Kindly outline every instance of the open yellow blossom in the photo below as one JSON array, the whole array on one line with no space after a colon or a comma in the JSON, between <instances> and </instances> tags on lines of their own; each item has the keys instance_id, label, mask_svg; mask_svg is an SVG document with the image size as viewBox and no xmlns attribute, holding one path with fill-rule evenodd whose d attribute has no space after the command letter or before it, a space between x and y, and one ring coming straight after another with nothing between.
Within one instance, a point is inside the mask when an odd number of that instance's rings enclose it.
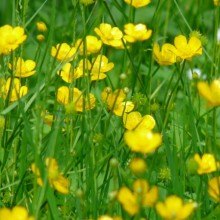
<instances>
[{"instance_id":1,"label":"open yellow blossom","mask_svg":"<svg viewBox=\"0 0 220 220\"><path fill-rule=\"evenodd\" d=\"M130 170L135 174L139 174L145 172L147 168L147 165L144 159L140 158L134 158L130 161L129 166Z\"/></svg>"},{"instance_id":2,"label":"open yellow blossom","mask_svg":"<svg viewBox=\"0 0 220 220\"><path fill-rule=\"evenodd\" d=\"M91 93L84 97L82 92L79 89L75 88L71 89L65 86L61 86L63 87L58 88L57 95L57 101L63 105L72 104L75 111L80 112L84 112L82 111L93 109L95 106L95 100L96 102L95 96Z\"/></svg>"},{"instance_id":3,"label":"open yellow blossom","mask_svg":"<svg viewBox=\"0 0 220 220\"><path fill-rule=\"evenodd\" d=\"M198 166L197 173L201 175L201 174L205 174L210 173L216 171L218 166L219 166L219 164L215 159L215 157L211 154L204 154L201 156L198 155L200 154L195 154L194 156L194 160L197 162Z\"/></svg>"},{"instance_id":4,"label":"open yellow blossom","mask_svg":"<svg viewBox=\"0 0 220 220\"><path fill-rule=\"evenodd\" d=\"M36 71L35 69L36 65L35 61L31 60L25 60L25 61L21 58L19 56L18 60L17 58L13 64L9 63L9 67L12 71L12 68L15 72L15 76L21 78L28 77L34 74Z\"/></svg>"},{"instance_id":5,"label":"open yellow blossom","mask_svg":"<svg viewBox=\"0 0 220 220\"><path fill-rule=\"evenodd\" d=\"M9 53L17 48L26 40L27 36L24 32L24 28L18 26L13 28L13 27L9 25L5 25L1 27L0 28L0 54L9 54Z\"/></svg>"},{"instance_id":6,"label":"open yellow blossom","mask_svg":"<svg viewBox=\"0 0 220 220\"><path fill-rule=\"evenodd\" d=\"M136 8L142 7L147 5L152 1L150 0L124 0L126 3L131 5Z\"/></svg>"},{"instance_id":7,"label":"open yellow blossom","mask_svg":"<svg viewBox=\"0 0 220 220\"><path fill-rule=\"evenodd\" d=\"M59 170L59 167L56 160L53 158L46 158L46 166L48 170L48 179L51 187L55 189L59 192L63 194L68 194L69 192L70 183L69 180L62 175ZM37 168L35 163L34 162L31 166L32 171L37 177L37 183L41 186L43 186L43 181L41 177L39 169Z\"/></svg>"},{"instance_id":8,"label":"open yellow blossom","mask_svg":"<svg viewBox=\"0 0 220 220\"><path fill-rule=\"evenodd\" d=\"M192 202L184 203L181 198L180 198L175 195L170 195L172 196L167 197L165 201L166 202L158 202L156 205L156 209L157 211L163 219L168 220L183 220L188 219L196 207L197 206L195 202Z\"/></svg>"},{"instance_id":9,"label":"open yellow blossom","mask_svg":"<svg viewBox=\"0 0 220 220\"><path fill-rule=\"evenodd\" d=\"M89 35L85 37L85 40L81 39L79 39L76 41L75 48L78 49L79 47L79 51L80 55L84 55L84 54L88 55L98 53L100 50L102 46L102 41L97 39L97 37ZM85 47L84 45L85 43Z\"/></svg>"},{"instance_id":10,"label":"open yellow blossom","mask_svg":"<svg viewBox=\"0 0 220 220\"><path fill-rule=\"evenodd\" d=\"M11 88L10 101L13 102L26 95L28 91L28 88L25 86L21 86L21 83L19 79L18 78L14 78L12 82L11 79L12 78L8 78L6 82L3 85L1 82L2 86L0 89L1 90L0 93L3 97L4 99L8 98L10 88Z\"/></svg>"},{"instance_id":11,"label":"open yellow blossom","mask_svg":"<svg viewBox=\"0 0 220 220\"><path fill-rule=\"evenodd\" d=\"M208 101L208 105L212 107L216 106L220 106L220 79L215 79L217 80L213 80L210 85L206 82L204 81L198 82L197 87L199 94Z\"/></svg>"},{"instance_id":12,"label":"open yellow blossom","mask_svg":"<svg viewBox=\"0 0 220 220\"><path fill-rule=\"evenodd\" d=\"M122 89L118 90L116 90L113 92L108 91L108 88L105 88L102 92L101 97L103 101L107 104L109 110L113 112L114 114L118 116L122 116L125 113L131 112L133 110L134 106L133 102L129 101L124 101L126 97L126 96L123 90Z\"/></svg>"},{"instance_id":13,"label":"open yellow blossom","mask_svg":"<svg viewBox=\"0 0 220 220\"><path fill-rule=\"evenodd\" d=\"M140 212L141 207L152 207L155 203L158 197L158 187L154 186L150 188L149 184L146 180L142 179L137 179L133 184L133 191L126 187L123 187L119 189L117 199L118 197L118 200L122 205L125 211L131 215L134 215Z\"/></svg>"},{"instance_id":14,"label":"open yellow blossom","mask_svg":"<svg viewBox=\"0 0 220 220\"><path fill-rule=\"evenodd\" d=\"M209 180L208 184L209 188L208 186L208 192L211 197L218 202L220 202L220 176L216 176L218 177L213 177L213 178Z\"/></svg>"},{"instance_id":15,"label":"open yellow blossom","mask_svg":"<svg viewBox=\"0 0 220 220\"><path fill-rule=\"evenodd\" d=\"M24 207L19 206L15 206L15 207L11 209L7 208L0 208L0 219L3 220L33 220L36 219L32 216L30 216L29 217L28 212Z\"/></svg>"},{"instance_id":16,"label":"open yellow blossom","mask_svg":"<svg viewBox=\"0 0 220 220\"><path fill-rule=\"evenodd\" d=\"M157 63L161 65L171 65L175 63L176 61L176 53L173 52L176 50L174 46L170 44L166 44L162 45L162 47L160 51L160 47L158 43L154 43L153 48L153 56Z\"/></svg>"},{"instance_id":17,"label":"open yellow blossom","mask_svg":"<svg viewBox=\"0 0 220 220\"><path fill-rule=\"evenodd\" d=\"M135 25L131 23L127 23L129 24L124 25L124 31L126 35L124 35L124 39L128 42L133 43L137 41L142 41L146 40L150 38L152 34L152 30L148 29L147 29L146 25L142 24L139 24Z\"/></svg>"},{"instance_id":18,"label":"open yellow blossom","mask_svg":"<svg viewBox=\"0 0 220 220\"><path fill-rule=\"evenodd\" d=\"M47 31L47 27L45 23L41 21L40 21L36 23L38 31L42 32L46 32Z\"/></svg>"},{"instance_id":19,"label":"open yellow blossom","mask_svg":"<svg viewBox=\"0 0 220 220\"><path fill-rule=\"evenodd\" d=\"M113 27L109 24L105 23L101 23L99 27L100 28L95 28L94 30L96 33L101 39L104 44L109 45L116 48L123 48L123 41L122 43L123 34L121 30L117 27Z\"/></svg>"},{"instance_id":20,"label":"open yellow blossom","mask_svg":"<svg viewBox=\"0 0 220 220\"><path fill-rule=\"evenodd\" d=\"M135 111L123 115L123 122L126 129L131 130L139 128L140 129L152 130L155 126L155 122L154 118L150 115L146 115L142 117L142 114L141 116L140 112Z\"/></svg>"},{"instance_id":21,"label":"open yellow blossom","mask_svg":"<svg viewBox=\"0 0 220 220\"><path fill-rule=\"evenodd\" d=\"M57 45L52 47L51 50L51 56L55 57L57 60L61 62L70 61L72 60L76 52L76 48L74 47L72 47L66 43L60 43L62 44L57 44Z\"/></svg>"}]
</instances>

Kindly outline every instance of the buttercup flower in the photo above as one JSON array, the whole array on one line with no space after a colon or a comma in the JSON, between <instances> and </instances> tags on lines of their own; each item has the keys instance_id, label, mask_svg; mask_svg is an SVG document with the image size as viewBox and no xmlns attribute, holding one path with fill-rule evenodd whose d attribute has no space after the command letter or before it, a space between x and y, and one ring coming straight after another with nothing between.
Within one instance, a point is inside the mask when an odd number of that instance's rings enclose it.
<instances>
[{"instance_id":1,"label":"buttercup flower","mask_svg":"<svg viewBox=\"0 0 220 220\"><path fill-rule=\"evenodd\" d=\"M36 23L38 31L42 32L46 32L47 31L47 27L45 23L41 21Z\"/></svg>"},{"instance_id":2,"label":"buttercup flower","mask_svg":"<svg viewBox=\"0 0 220 220\"><path fill-rule=\"evenodd\" d=\"M13 27L9 25L5 25L1 27L0 28L0 54L9 54L9 53L17 48L26 40L27 36L27 35L24 34L24 28L18 26L13 28Z\"/></svg>"},{"instance_id":3,"label":"buttercup flower","mask_svg":"<svg viewBox=\"0 0 220 220\"><path fill-rule=\"evenodd\" d=\"M211 197L218 202L220 202L220 176L216 177L215 177L209 180L208 184L209 188L208 187L208 192Z\"/></svg>"},{"instance_id":4,"label":"buttercup flower","mask_svg":"<svg viewBox=\"0 0 220 220\"><path fill-rule=\"evenodd\" d=\"M150 38L152 34L152 30L148 29L150 30L147 29L146 25L142 24L139 24L135 25L131 23L129 23L124 26L124 31L126 35L124 35L124 39L129 42L132 43L136 42L137 41L142 41L146 40Z\"/></svg>"},{"instance_id":5,"label":"buttercup flower","mask_svg":"<svg viewBox=\"0 0 220 220\"><path fill-rule=\"evenodd\" d=\"M125 187L120 188L120 189L117 196L118 200L122 205L125 211L131 215L134 215L140 212L141 207L152 207L155 203L158 197L158 189L155 185L151 188L150 189L149 184L146 180L142 179L137 179L133 184L133 190L132 192L129 188Z\"/></svg>"},{"instance_id":6,"label":"buttercup flower","mask_svg":"<svg viewBox=\"0 0 220 220\"><path fill-rule=\"evenodd\" d=\"M117 216L113 217L111 217L108 215L104 215L100 217L99 216L98 220L122 220L122 218Z\"/></svg>"},{"instance_id":7,"label":"buttercup flower","mask_svg":"<svg viewBox=\"0 0 220 220\"><path fill-rule=\"evenodd\" d=\"M48 179L51 187L52 187L55 189L59 192L64 194L68 194L69 192L69 188L70 184L69 180L62 175L59 170L59 167L56 160L53 158L46 158L46 166L48 170ZM38 185L43 186L43 181L41 177L39 169L37 168L35 163L34 162L31 166L32 171L37 177L37 181Z\"/></svg>"},{"instance_id":8,"label":"buttercup flower","mask_svg":"<svg viewBox=\"0 0 220 220\"><path fill-rule=\"evenodd\" d=\"M120 116L121 116L125 113L131 112L133 110L134 106L134 104L130 101L124 101L126 97L126 96L122 89L118 90L113 91L115 92L110 92L109 93L108 88L105 88L102 93L101 96L102 100L107 104L109 110L113 112L115 115Z\"/></svg>"},{"instance_id":9,"label":"buttercup flower","mask_svg":"<svg viewBox=\"0 0 220 220\"><path fill-rule=\"evenodd\" d=\"M220 81L219 79L215 79L217 80L212 81L210 85L206 82L204 81L198 82L197 87L199 94L208 101L208 105L213 107L215 106L219 106L220 104Z\"/></svg>"},{"instance_id":10,"label":"buttercup flower","mask_svg":"<svg viewBox=\"0 0 220 220\"><path fill-rule=\"evenodd\" d=\"M88 35L88 36L85 37L85 40L81 39L79 39L76 41L75 48L79 48L80 54L80 55L84 55L84 54L88 55L98 53L100 50L102 46L102 41L97 39L97 37ZM85 42L85 47L84 45Z\"/></svg>"},{"instance_id":11,"label":"buttercup flower","mask_svg":"<svg viewBox=\"0 0 220 220\"><path fill-rule=\"evenodd\" d=\"M126 3L131 5L136 8L142 7L147 5L152 1L150 0L124 0Z\"/></svg>"},{"instance_id":12,"label":"buttercup flower","mask_svg":"<svg viewBox=\"0 0 220 220\"><path fill-rule=\"evenodd\" d=\"M0 208L0 219L3 220L34 220L34 217L28 215L28 214L27 210L23 207L19 206L15 206L15 207L11 209L7 208Z\"/></svg>"},{"instance_id":13,"label":"buttercup flower","mask_svg":"<svg viewBox=\"0 0 220 220\"><path fill-rule=\"evenodd\" d=\"M166 44L162 45L162 47L160 51L160 47L158 43L154 43L153 48L153 56L155 60L156 60L158 64L163 65L171 65L175 63L176 61L176 54L172 51L175 51L175 47L174 46L170 44Z\"/></svg>"},{"instance_id":14,"label":"buttercup flower","mask_svg":"<svg viewBox=\"0 0 220 220\"><path fill-rule=\"evenodd\" d=\"M55 57L58 61L63 62L72 60L74 55L75 55L76 51L76 48L74 47L69 46L67 43L63 43L61 44L57 44L55 48L54 45L51 49L51 56Z\"/></svg>"},{"instance_id":15,"label":"buttercup flower","mask_svg":"<svg viewBox=\"0 0 220 220\"><path fill-rule=\"evenodd\" d=\"M83 112L85 110L89 110L94 108L95 106L95 100L96 102L95 96L91 93L86 97L84 97L82 92L78 89L77 88L69 89L68 87L64 86L63 86L59 88L57 92L57 101L65 106L69 104L73 107L75 111L79 112Z\"/></svg>"},{"instance_id":16,"label":"buttercup flower","mask_svg":"<svg viewBox=\"0 0 220 220\"><path fill-rule=\"evenodd\" d=\"M36 72L35 67L36 67L36 63L32 60L28 60L24 61L23 59L19 57L20 58L16 59L13 65L10 63L9 62L9 67L12 71L12 67L15 72L15 76L20 78L21 76L21 78L28 77L32 75Z\"/></svg>"},{"instance_id":17,"label":"buttercup flower","mask_svg":"<svg viewBox=\"0 0 220 220\"><path fill-rule=\"evenodd\" d=\"M167 197L165 201L166 202L158 202L156 205L156 209L157 211L161 216L162 217L167 220L183 220L188 219L188 218L192 213L196 207L197 206L195 202L193 202L183 203L182 199L176 196L177 195L172 195L168 197Z\"/></svg>"},{"instance_id":18,"label":"buttercup flower","mask_svg":"<svg viewBox=\"0 0 220 220\"><path fill-rule=\"evenodd\" d=\"M139 174L142 173L146 171L147 167L145 160L141 158L134 158L130 161L129 166L130 170L135 174Z\"/></svg>"},{"instance_id":19,"label":"buttercup flower","mask_svg":"<svg viewBox=\"0 0 220 220\"><path fill-rule=\"evenodd\" d=\"M199 154L195 154L194 156L194 160L197 162L198 166L197 173L201 175L201 174L205 174L210 173L216 171L218 166L219 166L219 164L215 159L214 155L210 154L203 154L200 158Z\"/></svg>"},{"instance_id":20,"label":"buttercup flower","mask_svg":"<svg viewBox=\"0 0 220 220\"><path fill-rule=\"evenodd\" d=\"M37 40L40 41L40 42L45 40L45 39L44 35L40 34L39 33L36 37Z\"/></svg>"},{"instance_id":21,"label":"buttercup flower","mask_svg":"<svg viewBox=\"0 0 220 220\"><path fill-rule=\"evenodd\" d=\"M123 34L118 27L113 27L109 24L105 23L101 23L99 27L100 28L95 28L94 30L96 33L101 39L104 44L109 45L116 48L123 48L123 41L122 43Z\"/></svg>"}]
</instances>

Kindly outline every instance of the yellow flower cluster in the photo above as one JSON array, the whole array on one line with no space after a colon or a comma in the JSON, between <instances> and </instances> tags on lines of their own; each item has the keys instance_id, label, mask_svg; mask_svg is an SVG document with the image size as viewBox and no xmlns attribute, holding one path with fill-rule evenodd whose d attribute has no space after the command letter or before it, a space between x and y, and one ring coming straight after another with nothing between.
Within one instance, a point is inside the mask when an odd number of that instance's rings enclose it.
<instances>
[{"instance_id":1,"label":"yellow flower cluster","mask_svg":"<svg viewBox=\"0 0 220 220\"><path fill-rule=\"evenodd\" d=\"M47 31L47 27L45 23L41 21L40 21L36 23L37 29L38 31L43 33ZM45 36L42 34L38 34L36 37L39 42L40 40L40 42L45 40Z\"/></svg>"}]
</instances>

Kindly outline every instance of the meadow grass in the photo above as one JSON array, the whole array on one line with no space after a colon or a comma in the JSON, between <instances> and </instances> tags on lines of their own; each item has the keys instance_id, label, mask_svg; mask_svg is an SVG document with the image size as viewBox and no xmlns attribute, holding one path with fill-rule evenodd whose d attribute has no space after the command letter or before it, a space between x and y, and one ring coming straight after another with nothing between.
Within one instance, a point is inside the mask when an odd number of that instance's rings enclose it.
<instances>
[{"instance_id":1,"label":"meadow grass","mask_svg":"<svg viewBox=\"0 0 220 220\"><path fill-rule=\"evenodd\" d=\"M219 27L220 7L214 5L213 1L189 0L155 0L143 7L135 8L121 0L97 0L87 6L79 0L66 1L54 0L36 1L22 0L11 1L0 0L0 27L7 24L24 28L27 40L16 49L6 54L0 54L0 207L12 208L16 206L25 207L36 220L65 219L96 219L103 220L116 219L116 215L122 219L201 219L205 220L218 219L220 215L219 198L220 194L219 183L214 193L217 199L209 194L209 181L214 177L219 177L220 117L219 107L220 103L220 86L212 91L218 104L207 104L207 100L200 96L197 87L198 82L203 81L210 83L219 77L220 53L220 41L217 37ZM61 80L61 69L69 61L73 69L79 65L80 59L85 58L91 61L97 54L88 54L85 46L82 54L76 52L72 59L57 61L60 46L55 57L51 56L51 48L59 43L66 43L73 46L80 37L83 45L87 35L99 36L93 31L102 23L107 23L122 30L127 23L143 23L153 32L149 39L132 43L122 40L122 49L103 44L98 54L104 55L114 64L114 68L108 71L105 79L91 81L85 59L82 63L83 76L68 83ZM121 98L120 91L115 89L120 89L127 99L135 107L131 110L140 112L142 116L151 115L156 122L151 135L156 133L162 137L162 144L151 151L132 150L124 136L127 131L122 116L118 116L114 111L118 104L117 99ZM173 43L176 36L183 35L187 38L196 31L202 43L202 55L180 60L170 65L159 65L153 54L153 46L156 41L161 45L165 43ZM28 87L27 95L18 97L15 101L10 100L13 94L13 83L11 83L5 96L5 80L16 78L15 61L17 57L36 62L36 73L26 78L18 77L23 85ZM170 217L162 217L155 205L164 200L171 195L177 195L183 202L194 205L190 218L182 213L175 212L175 203ZM156 186L158 190L158 196L151 205L146 205L142 200L145 193L141 185L137 192L133 184L137 180L146 180L151 187ZM58 100L58 90L62 85L71 89L78 88L82 93L76 101L75 95L70 95L71 104ZM148 167L138 172L132 170L130 164L134 158L142 158ZM45 41L37 41L36 36L41 33L35 24L41 20L47 25L47 31L43 33ZM209 154L215 157L199 164L193 159L195 154ZM107 99L114 90L115 98L110 106L103 99L103 91L107 86ZM144 145L143 140L135 137L132 130L128 137L138 144ZM120 201L119 191L124 187L127 193L123 194L125 201ZM52 160L46 164L46 158L53 158L58 162L54 165ZM69 184L67 193L62 193L65 187L68 178ZM132 214L125 207L131 210L138 206L138 211ZM76 104L82 97L84 101L81 104L81 108ZM198 170L199 166L205 172L199 176ZM149 194L147 200L148 204L154 194ZM16 220L12 216L2 220ZM91 92L96 100L94 106ZM127 106L121 109L124 115ZM39 185L39 177L43 183ZM12 69L8 68L11 62Z\"/></svg>"}]
</instances>

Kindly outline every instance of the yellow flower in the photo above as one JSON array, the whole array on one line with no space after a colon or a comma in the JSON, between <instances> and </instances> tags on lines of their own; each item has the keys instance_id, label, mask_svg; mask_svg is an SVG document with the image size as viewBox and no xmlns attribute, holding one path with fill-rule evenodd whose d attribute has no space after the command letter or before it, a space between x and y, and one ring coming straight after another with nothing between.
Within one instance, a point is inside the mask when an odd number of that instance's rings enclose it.
<instances>
[{"instance_id":1,"label":"yellow flower","mask_svg":"<svg viewBox=\"0 0 220 220\"><path fill-rule=\"evenodd\" d=\"M55 48L54 45L51 49L51 55L57 59L57 60L61 62L70 61L72 60L76 52L76 48L74 47L69 46L67 43L63 43L61 44L57 44Z\"/></svg>"},{"instance_id":2,"label":"yellow flower","mask_svg":"<svg viewBox=\"0 0 220 220\"><path fill-rule=\"evenodd\" d=\"M28 77L32 75L36 72L35 67L36 67L36 63L32 60L28 60L24 61L23 59L19 57L20 58L16 59L13 65L10 63L9 62L9 67L12 71L12 68L15 72L15 76L21 78Z\"/></svg>"},{"instance_id":3,"label":"yellow flower","mask_svg":"<svg viewBox=\"0 0 220 220\"><path fill-rule=\"evenodd\" d=\"M193 202L183 203L182 199L176 196L177 195L172 195L168 197L167 197L165 201L166 202L159 202L156 204L156 208L157 212L161 215L161 217L167 220L181 220L188 219L188 218L192 213L194 210L196 206L196 203Z\"/></svg>"},{"instance_id":4,"label":"yellow flower","mask_svg":"<svg viewBox=\"0 0 220 220\"><path fill-rule=\"evenodd\" d=\"M73 105L74 109L78 112L82 112L85 110L89 110L94 108L95 106L95 102L96 100L93 94L91 92L88 96L84 97L82 92L78 89L77 88L69 89L69 88L65 86L61 86L63 87L58 88L57 95L57 101L62 104L65 105L69 104ZM85 105L84 103L85 101Z\"/></svg>"},{"instance_id":5,"label":"yellow flower","mask_svg":"<svg viewBox=\"0 0 220 220\"><path fill-rule=\"evenodd\" d=\"M208 192L211 197L218 202L220 202L220 176L216 177L215 177L210 180L209 180L208 184L209 188L208 187Z\"/></svg>"},{"instance_id":6,"label":"yellow flower","mask_svg":"<svg viewBox=\"0 0 220 220\"><path fill-rule=\"evenodd\" d=\"M24 34L24 28L18 26L13 28L13 27L9 25L5 25L1 27L0 28L0 54L9 54L9 53L17 48L26 40L27 36L27 35Z\"/></svg>"},{"instance_id":7,"label":"yellow flower","mask_svg":"<svg viewBox=\"0 0 220 220\"><path fill-rule=\"evenodd\" d=\"M11 83L11 78L9 78L1 88L0 90L1 90L0 94L2 95L4 99L8 98L10 88L11 88L10 101L13 102L17 100L27 94L28 90L29 89L25 86L21 86L20 80L18 78L14 78L12 82Z\"/></svg>"},{"instance_id":8,"label":"yellow flower","mask_svg":"<svg viewBox=\"0 0 220 220\"><path fill-rule=\"evenodd\" d=\"M158 197L158 189L155 185L151 188L150 188L148 183L146 180L142 179L137 179L133 184L133 190L132 192L129 188L125 187L120 188L117 196L118 200L122 205L126 212L132 215L139 213L141 207L152 207L155 203Z\"/></svg>"},{"instance_id":9,"label":"yellow flower","mask_svg":"<svg viewBox=\"0 0 220 220\"><path fill-rule=\"evenodd\" d=\"M194 160L197 162L198 166L197 172L199 175L204 174L210 173L216 171L219 164L220 163L216 162L215 157L211 154L204 154L201 156L198 155L200 154L195 154L194 156Z\"/></svg>"},{"instance_id":10,"label":"yellow flower","mask_svg":"<svg viewBox=\"0 0 220 220\"><path fill-rule=\"evenodd\" d=\"M79 48L80 55L84 55L84 54L88 55L92 54L97 53L99 52L102 46L102 41L97 39L97 37L88 35L88 36L85 37L85 40L81 39L79 39L76 41L75 48ZM85 42L85 47L84 45Z\"/></svg>"},{"instance_id":11,"label":"yellow flower","mask_svg":"<svg viewBox=\"0 0 220 220\"><path fill-rule=\"evenodd\" d=\"M41 42L42 41L46 40L45 39L44 35L40 34L36 36L36 39Z\"/></svg>"},{"instance_id":12,"label":"yellow flower","mask_svg":"<svg viewBox=\"0 0 220 220\"><path fill-rule=\"evenodd\" d=\"M46 32L47 31L47 27L45 23L41 21L36 23L38 31L42 32Z\"/></svg>"},{"instance_id":13,"label":"yellow flower","mask_svg":"<svg viewBox=\"0 0 220 220\"><path fill-rule=\"evenodd\" d=\"M118 116L122 116L125 113L131 112L133 110L134 106L133 102L129 101L124 101L126 97L126 96L122 89L118 90L113 91L115 92L110 92L109 93L108 88L105 88L102 93L101 96L102 100L107 104L109 110L113 112L114 114Z\"/></svg>"},{"instance_id":14,"label":"yellow flower","mask_svg":"<svg viewBox=\"0 0 220 220\"><path fill-rule=\"evenodd\" d=\"M152 34L152 30L148 29L150 30L147 29L146 25L142 24L139 24L135 25L131 23L129 23L124 26L124 31L126 35L124 36L125 40L131 43L133 43L137 41L142 41L146 40L150 38Z\"/></svg>"},{"instance_id":15,"label":"yellow flower","mask_svg":"<svg viewBox=\"0 0 220 220\"><path fill-rule=\"evenodd\" d=\"M122 218L117 216L113 217L111 217L108 215L105 215L101 216L97 219L100 220L122 220Z\"/></svg>"},{"instance_id":16,"label":"yellow flower","mask_svg":"<svg viewBox=\"0 0 220 220\"><path fill-rule=\"evenodd\" d=\"M69 192L70 183L69 180L62 175L59 170L59 167L56 160L53 158L46 158L46 166L48 170L48 179L51 187L52 187L58 191L59 192L64 194L68 194ZM37 177L37 181L38 185L43 186L43 180L42 180L40 172L35 163L34 162L31 166L32 171Z\"/></svg>"},{"instance_id":17,"label":"yellow flower","mask_svg":"<svg viewBox=\"0 0 220 220\"><path fill-rule=\"evenodd\" d=\"M156 60L158 64L163 65L171 65L175 63L176 61L176 53L173 51L177 51L176 50L174 46L170 44L166 44L162 45L161 51L160 52L160 47L158 43L154 43L153 48L153 56L155 60Z\"/></svg>"},{"instance_id":18,"label":"yellow flower","mask_svg":"<svg viewBox=\"0 0 220 220\"><path fill-rule=\"evenodd\" d=\"M213 107L216 106L220 106L220 81L219 79L215 79L217 80L212 81L210 85L206 82L203 81L199 82L198 81L197 87L199 94L208 101L208 105Z\"/></svg>"},{"instance_id":19,"label":"yellow flower","mask_svg":"<svg viewBox=\"0 0 220 220\"><path fill-rule=\"evenodd\" d=\"M214 5L216 6L220 6L220 1L218 0L213 0Z\"/></svg>"},{"instance_id":20,"label":"yellow flower","mask_svg":"<svg viewBox=\"0 0 220 220\"><path fill-rule=\"evenodd\" d=\"M113 27L109 24L105 23L101 23L99 27L100 28L95 28L94 30L96 33L101 39L104 44L109 45L116 48L123 48L123 41L122 43L123 34L119 28L117 27Z\"/></svg>"},{"instance_id":21,"label":"yellow flower","mask_svg":"<svg viewBox=\"0 0 220 220\"><path fill-rule=\"evenodd\" d=\"M131 5L136 8L142 7L147 5L152 1L150 0L124 0L126 3Z\"/></svg>"},{"instance_id":22,"label":"yellow flower","mask_svg":"<svg viewBox=\"0 0 220 220\"><path fill-rule=\"evenodd\" d=\"M94 2L94 0L80 0L81 3L87 5L95 3Z\"/></svg>"},{"instance_id":23,"label":"yellow flower","mask_svg":"<svg viewBox=\"0 0 220 220\"><path fill-rule=\"evenodd\" d=\"M123 115L123 122L126 129L131 130L139 128L141 129L152 130L155 126L155 122L154 118L150 115L146 115L142 117L140 113L136 111L135 111Z\"/></svg>"},{"instance_id":24,"label":"yellow flower","mask_svg":"<svg viewBox=\"0 0 220 220\"><path fill-rule=\"evenodd\" d=\"M28 215L28 214L27 210L23 207L19 206L15 206L15 207L11 209L7 208L0 208L0 219L3 220L34 220L34 217Z\"/></svg>"},{"instance_id":25,"label":"yellow flower","mask_svg":"<svg viewBox=\"0 0 220 220\"><path fill-rule=\"evenodd\" d=\"M129 164L129 167L131 171L135 174L139 174L145 172L147 168L147 166L145 160L141 158L133 158Z\"/></svg>"}]
</instances>

